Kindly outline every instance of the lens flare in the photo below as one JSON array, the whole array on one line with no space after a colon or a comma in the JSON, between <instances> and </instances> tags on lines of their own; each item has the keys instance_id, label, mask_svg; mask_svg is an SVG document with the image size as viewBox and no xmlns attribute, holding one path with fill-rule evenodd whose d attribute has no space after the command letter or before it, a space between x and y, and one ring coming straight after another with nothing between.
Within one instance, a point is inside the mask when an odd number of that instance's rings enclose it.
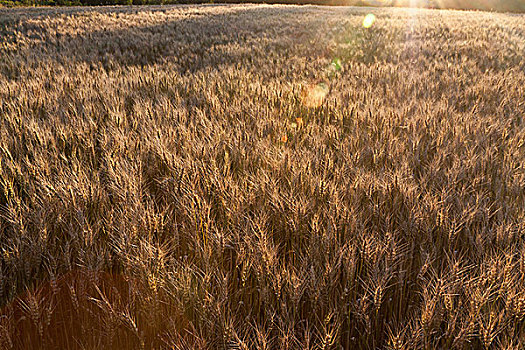
<instances>
[{"instance_id":1,"label":"lens flare","mask_svg":"<svg viewBox=\"0 0 525 350\"><path fill-rule=\"evenodd\" d=\"M338 71L342 69L341 60L338 58L334 58L331 62L331 66L334 70Z\"/></svg>"},{"instance_id":2,"label":"lens flare","mask_svg":"<svg viewBox=\"0 0 525 350\"><path fill-rule=\"evenodd\" d=\"M301 128L304 124L302 117L296 117L296 123L297 127Z\"/></svg>"},{"instance_id":3,"label":"lens flare","mask_svg":"<svg viewBox=\"0 0 525 350\"><path fill-rule=\"evenodd\" d=\"M374 23L376 19L376 16L373 14L370 14L366 15L363 21L363 27L366 28L370 28Z\"/></svg>"},{"instance_id":4,"label":"lens flare","mask_svg":"<svg viewBox=\"0 0 525 350\"><path fill-rule=\"evenodd\" d=\"M320 107L323 102L329 91L327 84L323 83L314 85L312 84L302 88L301 95L303 104L308 107L313 108Z\"/></svg>"}]
</instances>

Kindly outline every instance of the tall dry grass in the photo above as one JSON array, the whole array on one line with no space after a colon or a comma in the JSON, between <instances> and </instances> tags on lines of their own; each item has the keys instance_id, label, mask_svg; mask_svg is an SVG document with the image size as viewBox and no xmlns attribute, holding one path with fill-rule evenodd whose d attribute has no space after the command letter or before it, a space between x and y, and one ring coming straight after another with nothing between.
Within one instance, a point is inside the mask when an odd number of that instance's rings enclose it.
<instances>
[{"instance_id":1,"label":"tall dry grass","mask_svg":"<svg viewBox=\"0 0 525 350\"><path fill-rule=\"evenodd\" d=\"M135 348L270 349L420 349L523 348L525 307L525 59L525 17L516 15L422 10L375 9L376 21L368 30L361 25L368 9L244 5L119 8L89 8L0 10L0 274L0 339L2 348L85 349Z\"/></svg>"}]
</instances>

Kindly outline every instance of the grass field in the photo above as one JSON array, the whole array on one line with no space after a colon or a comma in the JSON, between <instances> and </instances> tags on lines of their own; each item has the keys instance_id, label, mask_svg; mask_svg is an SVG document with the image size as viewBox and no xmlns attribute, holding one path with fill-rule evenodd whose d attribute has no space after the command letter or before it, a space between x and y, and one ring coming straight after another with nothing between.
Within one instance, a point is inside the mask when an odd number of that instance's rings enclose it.
<instances>
[{"instance_id":1,"label":"grass field","mask_svg":"<svg viewBox=\"0 0 525 350\"><path fill-rule=\"evenodd\" d=\"M0 304L0 347L20 349L187 349L517 349L525 347L525 16L479 12L303 6L209 5L191 6L98 8L45 8L0 10Z\"/></svg>"}]
</instances>

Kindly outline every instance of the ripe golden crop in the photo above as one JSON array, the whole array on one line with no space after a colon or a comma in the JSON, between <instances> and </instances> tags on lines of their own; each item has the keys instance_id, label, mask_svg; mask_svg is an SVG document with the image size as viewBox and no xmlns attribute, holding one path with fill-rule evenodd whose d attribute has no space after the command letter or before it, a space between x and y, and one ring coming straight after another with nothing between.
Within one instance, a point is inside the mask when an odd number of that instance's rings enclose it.
<instances>
[{"instance_id":1,"label":"ripe golden crop","mask_svg":"<svg viewBox=\"0 0 525 350\"><path fill-rule=\"evenodd\" d=\"M194 348L297 349L520 348L524 347L525 288L525 40L525 16L479 12L300 6L239 5L52 8L0 10L0 348L74 348L125 349Z\"/></svg>"}]
</instances>

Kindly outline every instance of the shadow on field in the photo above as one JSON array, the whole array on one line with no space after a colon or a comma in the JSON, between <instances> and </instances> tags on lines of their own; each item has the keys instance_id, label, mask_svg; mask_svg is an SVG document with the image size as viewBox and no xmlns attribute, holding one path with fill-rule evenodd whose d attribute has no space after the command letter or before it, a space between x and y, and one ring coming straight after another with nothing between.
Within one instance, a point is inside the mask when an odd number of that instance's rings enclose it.
<instances>
[{"instance_id":1,"label":"shadow on field","mask_svg":"<svg viewBox=\"0 0 525 350\"><path fill-rule=\"evenodd\" d=\"M46 18L52 16L62 15L71 16L78 16L87 15L92 13L105 14L138 14L146 12L155 13L165 13L174 9L200 8L205 9L213 8L228 7L228 4L179 4L177 5L146 5L142 6L138 5L130 6L119 5L115 6L80 6L62 7L58 6L54 7L36 7L0 8L0 25L12 22L18 18L22 20L32 19L33 20Z\"/></svg>"},{"instance_id":2,"label":"shadow on field","mask_svg":"<svg viewBox=\"0 0 525 350\"><path fill-rule=\"evenodd\" d=\"M270 7L245 7L231 8L225 5L191 6L192 11L188 13L181 12L180 18L161 20L152 25L127 26L118 29L96 27L96 30L81 32L74 34L67 33L63 34L46 31L47 30L34 19L61 14L78 17L80 21L94 12L79 8L64 11L44 10L44 14L31 11L18 15L16 9L10 19L5 19L0 22L0 32L4 30L4 41L13 45L20 44L15 31L26 33L29 40L28 44L6 54L26 60L38 57L39 61L46 60L62 65L77 62L89 63L93 69L100 68L111 70L128 66L143 66L166 62L177 66L180 73L194 73L209 66L219 68L225 65L252 65L254 56L261 55L269 58L290 54L300 41L308 41L315 33L308 26L294 22L293 18L307 10L299 8L277 9ZM145 7L143 8L101 8L97 13L109 13L114 16L148 13L152 16L160 16L174 7ZM16 65L13 72L4 72L8 78L16 78ZM290 21L291 26L283 26L281 21ZM226 9L222 12L216 12L212 8ZM183 10L188 6L181 6L176 8Z\"/></svg>"}]
</instances>

